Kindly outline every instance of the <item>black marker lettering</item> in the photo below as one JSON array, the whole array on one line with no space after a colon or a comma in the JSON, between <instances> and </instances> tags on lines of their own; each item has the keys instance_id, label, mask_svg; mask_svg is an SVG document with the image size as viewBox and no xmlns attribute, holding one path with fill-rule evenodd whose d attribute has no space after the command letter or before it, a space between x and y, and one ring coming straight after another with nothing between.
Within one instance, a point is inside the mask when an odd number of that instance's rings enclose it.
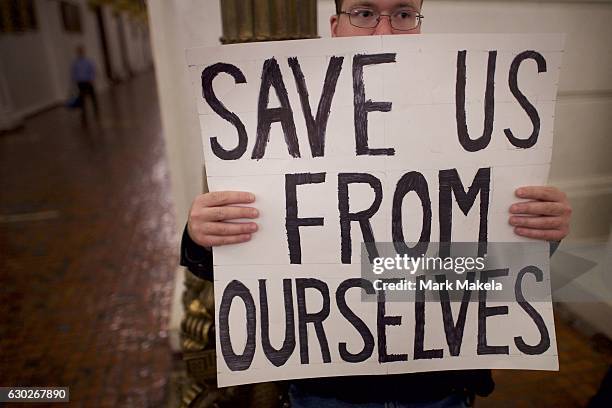
<instances>
[{"instance_id":1,"label":"black marker lettering","mask_svg":"<svg viewBox=\"0 0 612 408\"><path fill-rule=\"evenodd\" d=\"M368 139L368 113L373 112L390 112L392 107L392 102L374 102L370 100L366 101L365 90L365 86L363 78L363 70L364 66L368 65L388 63L395 63L395 53L380 54L366 55L358 54L353 57L353 80L354 102L354 120L356 143L356 155L386 155L391 156L395 154L394 148L369 148Z\"/></svg>"},{"instance_id":2,"label":"black marker lettering","mask_svg":"<svg viewBox=\"0 0 612 408\"><path fill-rule=\"evenodd\" d=\"M406 254L411 257L417 257L425 253L429 244L431 232L431 220L432 216L431 203L427 182L423 175L418 172L410 172L403 175L397 184L393 200L392 213L392 237L395 249L400 254ZM419 242L412 248L406 245L403 230L402 206L404 198L410 191L414 191L418 196L421 202L423 214L422 221L422 228Z\"/></svg>"},{"instance_id":3,"label":"black marker lettering","mask_svg":"<svg viewBox=\"0 0 612 408\"><path fill-rule=\"evenodd\" d=\"M536 282L542 282L543 278L543 272L538 268L534 266L527 266L519 272L515 285L515 294L516 300L521 307L532 319L536 325L540 333L541 338L538 344L534 345L534 346L526 344L521 336L514 337L514 340L517 347L520 351L528 355L537 355L542 354L550 348L550 338L548 330L542 316L534 309L532 305L527 302L522 292L522 280L527 273L533 274L536 278Z\"/></svg>"},{"instance_id":4,"label":"black marker lettering","mask_svg":"<svg viewBox=\"0 0 612 408\"><path fill-rule=\"evenodd\" d=\"M286 231L287 235L290 260L290 264L301 264L301 243L299 227L304 226L324 226L324 219L320 217L312 218L298 218L298 209L296 185L323 183L325 180L325 173L304 173L302 174L285 174L285 181L286 207Z\"/></svg>"},{"instance_id":5,"label":"black marker lettering","mask_svg":"<svg viewBox=\"0 0 612 408\"><path fill-rule=\"evenodd\" d=\"M520 139L515 137L509 128L504 130L505 135L514 146L521 148L529 148L533 146L537 143L541 124L539 115L534 106L530 103L522 92L518 89L518 73L521 63L527 59L533 59L537 62L538 73L547 72L547 67L546 60L540 53L533 51L525 51L515 57L511 65L509 77L509 85L511 91L521 106L526 112L531 120L533 125L533 131L529 138L525 139Z\"/></svg>"},{"instance_id":6,"label":"black marker lettering","mask_svg":"<svg viewBox=\"0 0 612 408\"><path fill-rule=\"evenodd\" d=\"M508 307L506 306L486 307L487 290L480 290L479 295L478 322L478 330L477 339L478 337L477 353L479 355L504 354L509 355L509 346L492 346L487 344L487 330L486 319L492 316L508 314ZM507 269L497 269L495 270L485 270L481 272L481 281L484 283L488 282L489 278L501 277L508 276L509 270Z\"/></svg>"},{"instance_id":7,"label":"black marker lettering","mask_svg":"<svg viewBox=\"0 0 612 408\"><path fill-rule=\"evenodd\" d=\"M271 126L273 122L280 122L284 133L284 138L288 148L289 153L292 157L299 158L300 156L297 134L292 111L280 68L275 58L270 58L264 62L258 105L258 119L256 140L252 155L252 159L259 159L263 158L268 141L269 142ZM270 88L273 86L280 103L280 107L272 108L268 108Z\"/></svg>"},{"instance_id":8,"label":"black marker lettering","mask_svg":"<svg viewBox=\"0 0 612 408\"><path fill-rule=\"evenodd\" d=\"M378 347L379 361L380 363L396 361L407 361L408 358L407 354L388 354L387 349L387 345L386 326L396 326L401 325L401 316L386 316L385 291L378 291L377 323L378 341Z\"/></svg>"},{"instance_id":9,"label":"black marker lettering","mask_svg":"<svg viewBox=\"0 0 612 408\"><path fill-rule=\"evenodd\" d=\"M459 312L456 323L454 322L449 293L445 287L439 291L440 301L444 326L447 342L451 356L459 356L461 348L467 313L467 309L470 302L471 294L471 289L464 290ZM470 284L475 282L475 272L468 272L465 276ZM446 282L446 275L436 275L436 281L441 284Z\"/></svg>"},{"instance_id":10,"label":"black marker lettering","mask_svg":"<svg viewBox=\"0 0 612 408\"><path fill-rule=\"evenodd\" d=\"M285 312L285 338L281 349L276 349L271 345L270 338L269 317L267 291L265 279L259 279L259 291L261 314L261 325L262 347L265 354L268 359L274 366L278 367L284 365L294 351L296 343L293 300L292 283L290 279L283 279L283 288Z\"/></svg>"},{"instance_id":11,"label":"black marker lettering","mask_svg":"<svg viewBox=\"0 0 612 408\"><path fill-rule=\"evenodd\" d=\"M434 349L424 350L425 330L425 324L426 320L425 313L425 299L424 290L421 286L421 282L425 282L425 276L419 276L416 281L417 285L415 296L415 329L414 352L414 360L425 359L443 358L443 349Z\"/></svg>"},{"instance_id":12,"label":"black marker lettering","mask_svg":"<svg viewBox=\"0 0 612 408\"><path fill-rule=\"evenodd\" d=\"M297 58L289 58L288 62L293 72L306 124L312 157L320 157L324 156L325 141L325 136L328 119L330 114L331 104L336 88L337 81L342 68L343 61L343 57L332 56L329 63L315 120L312 114L309 99L309 95L304 76Z\"/></svg>"},{"instance_id":13,"label":"black marker lettering","mask_svg":"<svg viewBox=\"0 0 612 408\"><path fill-rule=\"evenodd\" d=\"M247 133L244 125L236 114L228 110L225 106L216 96L213 90L212 83L214 79L219 73L223 72L232 76L237 84L242 84L247 82L245 76L239 68L230 64L218 63L208 67L203 71L201 76L203 96L211 108L216 113L222 118L231 123L236 128L238 135L238 144L233 150L227 150L218 143L217 137L210 137L211 148L214 154L222 160L235 160L240 158L246 151L248 139Z\"/></svg>"},{"instance_id":14,"label":"black marker lettering","mask_svg":"<svg viewBox=\"0 0 612 408\"><path fill-rule=\"evenodd\" d=\"M329 289L326 283L317 279L297 278L296 283L298 312L300 347L300 356L302 364L309 364L308 337L307 324L312 323L314 327L319 342L324 363L331 363L331 358L327 339L322 322L329 316L330 310L330 304ZM322 309L316 313L308 313L306 309L306 296L305 291L308 287L317 290L321 294L323 302Z\"/></svg>"},{"instance_id":15,"label":"black marker lettering","mask_svg":"<svg viewBox=\"0 0 612 408\"><path fill-rule=\"evenodd\" d=\"M479 245L479 250L478 255L483 256L486 251L489 201L490 185L491 173L490 168L480 168L477 172L473 182L466 193L462 182L456 169L441 170L439 173L439 213L440 235L440 242L452 242L452 199L451 194L454 194L457 203L463 214L467 216L469 211L473 206L478 195L480 194L480 211L479 234L478 239L480 243L485 243L485 245ZM440 256L449 256L449 247L441 244L440 251Z\"/></svg>"},{"instance_id":16,"label":"black marker lettering","mask_svg":"<svg viewBox=\"0 0 612 408\"><path fill-rule=\"evenodd\" d=\"M256 312L253 298L248 288L242 283L236 280L232 280L226 287L223 293L219 309L219 338L222 354L227 365L231 371L242 371L246 370L250 367L255 353L256 341ZM235 353L232 346L230 330L229 329L229 314L233 299L238 297L245 303L246 313L245 319L247 339L244 351L240 355Z\"/></svg>"},{"instance_id":17,"label":"black marker lettering","mask_svg":"<svg viewBox=\"0 0 612 408\"><path fill-rule=\"evenodd\" d=\"M341 261L345 264L351 263L352 255L351 222L358 221L362 232L363 237L369 256L371 262L379 256L375 245L375 241L370 220L380 207L382 200L382 185L379 179L369 174L363 173L340 173L338 176L338 205L340 217L341 237ZM349 212L349 202L348 185L355 183L362 183L369 184L374 191L375 195L374 201L368 209L354 213Z\"/></svg>"},{"instance_id":18,"label":"black marker lettering","mask_svg":"<svg viewBox=\"0 0 612 408\"><path fill-rule=\"evenodd\" d=\"M348 351L347 347L347 343L343 342L339 343L339 354L343 361L354 363L365 361L372 355L374 348L374 338L366 323L350 309L346 302L346 292L351 288L358 288L360 287L366 291L366 293L371 295L375 294L375 290L371 282L365 279L359 278L354 278L343 281L338 287L336 291L336 302L340 312L355 328L363 339L364 345L363 349L355 354Z\"/></svg>"},{"instance_id":19,"label":"black marker lettering","mask_svg":"<svg viewBox=\"0 0 612 408\"><path fill-rule=\"evenodd\" d=\"M493 129L494 115L494 97L495 83L494 83L496 64L497 51L490 51L488 59L487 80L484 105L485 114L483 135L479 138L475 139L471 139L468 132L466 118L465 96L466 92L466 57L467 51L458 51L457 64L456 93L456 115L457 129L459 141L463 148L469 152L475 152L486 148L490 142Z\"/></svg>"}]
</instances>

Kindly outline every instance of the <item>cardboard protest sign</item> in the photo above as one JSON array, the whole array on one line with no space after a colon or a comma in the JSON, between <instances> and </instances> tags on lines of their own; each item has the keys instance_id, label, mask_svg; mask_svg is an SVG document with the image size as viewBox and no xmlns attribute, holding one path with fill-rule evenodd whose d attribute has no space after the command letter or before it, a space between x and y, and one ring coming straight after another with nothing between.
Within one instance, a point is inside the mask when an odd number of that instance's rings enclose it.
<instances>
[{"instance_id":1,"label":"cardboard protest sign","mask_svg":"<svg viewBox=\"0 0 612 408\"><path fill-rule=\"evenodd\" d=\"M375 285L362 277L362 258L371 262L381 255L375 247L362 250L361 243L389 242L395 252L424 258L429 242L522 242L507 222L516 187L546 184L552 152L554 111L564 38L557 35L424 35L344 38L236 45L189 50L187 55L200 119L209 189L213 191L235 190L255 193L259 228L250 243L214 248L217 366L219 386L283 379L482 368L558 369L546 243L529 242L528 255L498 258L492 267L465 275L471 286L459 286L463 295L455 302L426 302L420 290L410 302L389 302ZM496 285L506 284L513 299L493 297ZM442 287L428 287L447 297ZM540 297L527 297L532 288Z\"/></svg>"}]
</instances>

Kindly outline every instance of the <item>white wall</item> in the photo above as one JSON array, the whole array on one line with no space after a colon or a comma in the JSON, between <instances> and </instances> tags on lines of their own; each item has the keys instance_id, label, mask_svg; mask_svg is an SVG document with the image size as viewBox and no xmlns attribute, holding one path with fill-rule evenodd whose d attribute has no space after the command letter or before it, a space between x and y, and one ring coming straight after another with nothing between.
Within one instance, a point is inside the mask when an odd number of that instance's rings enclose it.
<instances>
[{"instance_id":1,"label":"white wall","mask_svg":"<svg viewBox=\"0 0 612 408\"><path fill-rule=\"evenodd\" d=\"M102 90L107 86L106 75L96 14L89 8L87 0L72 0L80 6L82 22L82 33L73 33L65 32L62 25L59 2L52 0L35 0L34 4L38 23L38 30L31 32L0 35L0 130L13 127L24 117L45 108L67 100L71 92L70 67L74 58L77 45L83 45L86 49L87 55L94 61L98 73L96 83L98 90ZM126 41L129 59L136 73L149 69L152 65L152 61L147 29L133 30L131 26L137 24L123 15L126 25ZM116 20L109 8L105 6L104 11L107 39L113 67L119 78L127 78L127 71L122 62Z\"/></svg>"},{"instance_id":2,"label":"white wall","mask_svg":"<svg viewBox=\"0 0 612 408\"><path fill-rule=\"evenodd\" d=\"M130 68L133 73L139 73L147 70L151 68L153 63L152 60L146 27L143 23L130 18L125 14L120 17L124 26L127 54Z\"/></svg>"},{"instance_id":3,"label":"white wall","mask_svg":"<svg viewBox=\"0 0 612 408\"><path fill-rule=\"evenodd\" d=\"M103 66L97 36L97 28L94 15L88 11L82 13L83 34L72 34L63 32L58 2L45 0L37 0L34 5L39 27L37 31L22 33L0 35L0 52L1 57L0 74L4 79L12 104L10 108L14 116L22 117L53 104L66 99L70 93L69 69L77 44L83 44L98 67ZM102 88L105 84L102 78L98 84ZM82 5L87 2L82 0Z\"/></svg>"},{"instance_id":4,"label":"white wall","mask_svg":"<svg viewBox=\"0 0 612 408\"><path fill-rule=\"evenodd\" d=\"M103 16L106 32L105 31L109 52L110 62L113 78L117 80L126 80L130 75L140 73L149 70L153 65L153 59L151 54L150 43L146 26L142 22L133 20L127 13L117 13L106 6L103 10ZM123 29L123 40L121 32ZM121 49L125 45L125 50Z\"/></svg>"},{"instance_id":5,"label":"white wall","mask_svg":"<svg viewBox=\"0 0 612 408\"><path fill-rule=\"evenodd\" d=\"M191 202L195 196L203 191L203 153L198 118L193 101L185 60L185 49L196 46L209 46L218 45L222 32L219 2L209 0L205 8L200 0L149 0L148 7L151 25L151 37L159 91L162 120L172 175L173 193L177 215L177 223L180 227L185 222Z\"/></svg>"},{"instance_id":6,"label":"white wall","mask_svg":"<svg viewBox=\"0 0 612 408\"><path fill-rule=\"evenodd\" d=\"M103 7L102 12L105 28L105 32L112 75L113 79L118 80L123 80L129 77L128 67L125 66L121 48L121 40L119 32L119 22L120 16L108 7Z\"/></svg>"},{"instance_id":7,"label":"white wall","mask_svg":"<svg viewBox=\"0 0 612 408\"><path fill-rule=\"evenodd\" d=\"M317 25L318 31L318 35L323 38L327 38L331 37L329 19L335 12L335 4L334 0L317 0L317 18L318 20Z\"/></svg>"},{"instance_id":8,"label":"white wall","mask_svg":"<svg viewBox=\"0 0 612 408\"><path fill-rule=\"evenodd\" d=\"M192 199L204 190L203 150L197 113L194 104L187 70L184 49L196 46L217 45L222 32L219 2L209 0L204 8L200 0L149 0L148 5L153 53L155 63L164 135L171 173L172 192L175 205L178 233L182 232L182 228L186 221ZM176 351L180 351L180 323L183 313L180 295L183 291L184 271L178 267L175 283L169 329L171 347Z\"/></svg>"},{"instance_id":9,"label":"white wall","mask_svg":"<svg viewBox=\"0 0 612 408\"><path fill-rule=\"evenodd\" d=\"M10 99L13 105L14 113L18 116L22 116L30 111L47 105L56 101L57 97L55 87L53 83L53 75L48 69L48 60L46 48L43 36L40 32L30 32L22 34L8 34L0 36L0 54L2 55L0 68L2 72ZM23 52L24 48L30 51L27 53Z\"/></svg>"}]
</instances>

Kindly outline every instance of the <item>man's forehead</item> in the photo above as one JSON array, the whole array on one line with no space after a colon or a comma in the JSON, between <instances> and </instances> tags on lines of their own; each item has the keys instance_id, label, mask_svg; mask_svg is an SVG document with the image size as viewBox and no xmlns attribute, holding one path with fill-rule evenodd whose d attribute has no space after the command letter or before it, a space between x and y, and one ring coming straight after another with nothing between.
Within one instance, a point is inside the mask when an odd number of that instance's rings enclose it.
<instances>
[{"instance_id":1,"label":"man's forehead","mask_svg":"<svg viewBox=\"0 0 612 408\"><path fill-rule=\"evenodd\" d=\"M421 5L422 0L342 0L342 9L345 10L352 7L359 6L366 6L374 8L381 10L394 9L400 7L409 7L419 10Z\"/></svg>"}]
</instances>

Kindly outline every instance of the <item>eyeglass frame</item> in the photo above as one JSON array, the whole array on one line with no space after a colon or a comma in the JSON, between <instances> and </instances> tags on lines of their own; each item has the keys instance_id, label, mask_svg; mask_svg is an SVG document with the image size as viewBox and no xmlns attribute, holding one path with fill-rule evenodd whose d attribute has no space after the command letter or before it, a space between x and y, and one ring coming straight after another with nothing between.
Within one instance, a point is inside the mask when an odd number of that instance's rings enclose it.
<instances>
[{"instance_id":1,"label":"eyeglass frame","mask_svg":"<svg viewBox=\"0 0 612 408\"><path fill-rule=\"evenodd\" d=\"M413 28L409 29L399 29L393 26L392 19L392 14L385 14L374 12L378 14L376 26L375 24L373 27L363 27L355 25L352 21L351 17L352 15L350 11L354 11L352 10L349 11L340 11L336 14L339 15L344 14L348 16L349 20L349 23L353 26L357 28L370 29L375 29L380 24L381 18L385 16L389 18L389 23L393 29L400 31L411 31L419 27L422 23L422 19L424 19L424 15L422 15L419 11L413 10L416 13L417 23Z\"/></svg>"}]
</instances>

